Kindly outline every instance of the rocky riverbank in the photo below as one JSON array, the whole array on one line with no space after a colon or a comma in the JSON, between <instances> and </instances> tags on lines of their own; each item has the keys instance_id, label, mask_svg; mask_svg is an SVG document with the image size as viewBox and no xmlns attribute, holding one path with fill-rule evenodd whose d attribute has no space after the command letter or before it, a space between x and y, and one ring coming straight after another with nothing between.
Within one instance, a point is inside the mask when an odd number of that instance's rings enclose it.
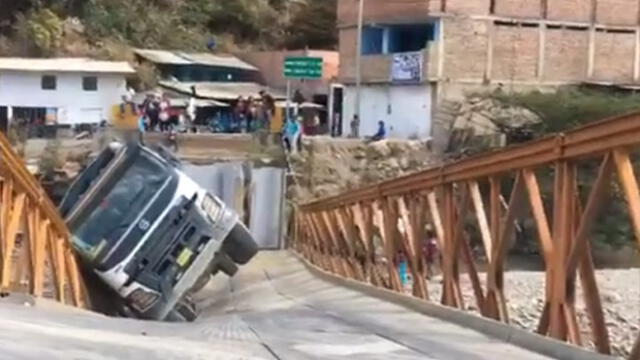
<instances>
[{"instance_id":1,"label":"rocky riverbank","mask_svg":"<svg viewBox=\"0 0 640 360\"><path fill-rule=\"evenodd\" d=\"M614 270L598 270L596 275L602 302L605 314L605 318L611 341L613 354L627 357L640 331L640 269L616 269ZM505 289L511 323L514 325L532 332L536 330L544 306L545 276L543 272L533 271L511 271L505 274ZM581 289L578 282L576 304L583 342L590 348L595 348L591 340L590 321L585 306ZM471 284L466 274L461 274L461 286L464 297L465 309L471 312L478 313L476 302ZM442 288L440 281L437 277L429 282L429 290L432 299L440 299ZM484 284L484 274L480 277Z\"/></svg>"}]
</instances>

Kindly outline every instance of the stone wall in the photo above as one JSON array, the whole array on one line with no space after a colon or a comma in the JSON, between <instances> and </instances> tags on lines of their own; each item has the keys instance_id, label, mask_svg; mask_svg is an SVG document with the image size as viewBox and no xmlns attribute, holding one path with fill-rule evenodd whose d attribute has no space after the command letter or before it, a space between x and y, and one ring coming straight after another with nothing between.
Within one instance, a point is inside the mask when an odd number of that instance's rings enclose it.
<instances>
[{"instance_id":1,"label":"stone wall","mask_svg":"<svg viewBox=\"0 0 640 360\"><path fill-rule=\"evenodd\" d=\"M634 33L627 33L605 32L597 31L595 39L596 39L594 75L595 79L612 81L627 82L631 82L633 78L634 56L636 38Z\"/></svg>"},{"instance_id":2,"label":"stone wall","mask_svg":"<svg viewBox=\"0 0 640 360\"><path fill-rule=\"evenodd\" d=\"M598 0L597 3L596 18L596 22L605 24L622 25L633 25L638 24L638 13L639 15L638 6L639 4L637 0Z\"/></svg>"},{"instance_id":3,"label":"stone wall","mask_svg":"<svg viewBox=\"0 0 640 360\"><path fill-rule=\"evenodd\" d=\"M497 0L495 3L495 14L501 16L535 18L540 17L542 13L541 9L542 3L541 1L524 0ZM563 1L561 0L551 0L554 1Z\"/></svg>"},{"instance_id":4,"label":"stone wall","mask_svg":"<svg viewBox=\"0 0 640 360\"><path fill-rule=\"evenodd\" d=\"M560 1L549 1L547 7L547 18L553 20L587 22L591 20L592 12L592 0L582 0Z\"/></svg>"},{"instance_id":5,"label":"stone wall","mask_svg":"<svg viewBox=\"0 0 640 360\"><path fill-rule=\"evenodd\" d=\"M508 26L495 26L493 37L493 61L491 78L500 79L529 80L536 77L538 64L539 32L538 28Z\"/></svg>"},{"instance_id":6,"label":"stone wall","mask_svg":"<svg viewBox=\"0 0 640 360\"><path fill-rule=\"evenodd\" d=\"M587 31L571 30L560 28L550 28L546 30L545 39L545 64L544 79L548 81L576 81L587 78L588 56L588 47L589 35Z\"/></svg>"},{"instance_id":7,"label":"stone wall","mask_svg":"<svg viewBox=\"0 0 640 360\"><path fill-rule=\"evenodd\" d=\"M483 21L474 21L464 18L448 18L443 19L444 25L445 55L444 53L444 76L448 78L474 78L483 77L485 70L487 58L487 48L488 34L487 23Z\"/></svg>"},{"instance_id":8,"label":"stone wall","mask_svg":"<svg viewBox=\"0 0 640 360\"><path fill-rule=\"evenodd\" d=\"M490 10L490 0L447 0L446 5L446 13L459 14L488 15Z\"/></svg>"}]
</instances>

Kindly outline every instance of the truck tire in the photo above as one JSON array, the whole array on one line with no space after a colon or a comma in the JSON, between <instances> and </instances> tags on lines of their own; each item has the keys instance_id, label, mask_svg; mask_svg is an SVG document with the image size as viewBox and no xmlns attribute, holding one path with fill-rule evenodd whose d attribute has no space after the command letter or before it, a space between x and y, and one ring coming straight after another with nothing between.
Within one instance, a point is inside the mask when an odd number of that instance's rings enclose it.
<instances>
[{"instance_id":1,"label":"truck tire","mask_svg":"<svg viewBox=\"0 0 640 360\"><path fill-rule=\"evenodd\" d=\"M234 262L227 254L223 253L218 253L217 258L217 263L216 270L224 272L227 276L232 277L236 274L238 270L238 266Z\"/></svg>"},{"instance_id":2,"label":"truck tire","mask_svg":"<svg viewBox=\"0 0 640 360\"><path fill-rule=\"evenodd\" d=\"M253 237L245 225L241 223L237 223L225 239L221 250L225 253L236 263L242 265L246 264L255 256L258 251L258 246Z\"/></svg>"},{"instance_id":3,"label":"truck tire","mask_svg":"<svg viewBox=\"0 0 640 360\"><path fill-rule=\"evenodd\" d=\"M199 314L195 305L190 299L183 299L177 303L173 310L166 316L166 321L173 322L192 322L196 320Z\"/></svg>"}]
</instances>

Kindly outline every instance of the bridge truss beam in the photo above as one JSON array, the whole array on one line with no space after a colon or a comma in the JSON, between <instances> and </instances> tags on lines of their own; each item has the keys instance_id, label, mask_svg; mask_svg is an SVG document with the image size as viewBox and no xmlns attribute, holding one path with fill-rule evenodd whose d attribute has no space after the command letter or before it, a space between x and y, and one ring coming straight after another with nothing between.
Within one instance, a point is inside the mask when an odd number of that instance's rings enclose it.
<instances>
[{"instance_id":1,"label":"bridge truss beam","mask_svg":"<svg viewBox=\"0 0 640 360\"><path fill-rule=\"evenodd\" d=\"M70 246L70 234L63 220L39 183L27 170L22 159L16 155L7 139L0 132L0 291L5 293L16 292L28 293L38 297L49 297L63 303L80 307L87 307L86 295L76 258Z\"/></svg>"},{"instance_id":2,"label":"bridge truss beam","mask_svg":"<svg viewBox=\"0 0 640 360\"><path fill-rule=\"evenodd\" d=\"M471 283L476 305L482 315L506 323L510 321L505 290L505 270L508 250L524 219L534 223L545 269L544 307L538 322L538 333L580 346L591 340L599 353L611 354L611 344L596 277L590 242L595 225L614 195L620 193L628 212L632 228L640 246L640 194L632 158L640 143L640 114L632 114L591 124L569 132L548 137L520 146L498 150L303 205L297 208L294 248L313 263L334 273L400 292L404 290L395 264L399 253L406 259L413 281L411 291L414 296L462 309L466 308L460 285L462 265ZM422 249L427 224L432 228L441 251L443 280L440 299L432 299L427 281L427 265ZM590 322L590 339L584 339L576 313L577 283L579 278L584 303ZM486 259L484 283L472 253L471 240L477 240ZM640 336L630 358L640 360Z\"/></svg>"}]
</instances>

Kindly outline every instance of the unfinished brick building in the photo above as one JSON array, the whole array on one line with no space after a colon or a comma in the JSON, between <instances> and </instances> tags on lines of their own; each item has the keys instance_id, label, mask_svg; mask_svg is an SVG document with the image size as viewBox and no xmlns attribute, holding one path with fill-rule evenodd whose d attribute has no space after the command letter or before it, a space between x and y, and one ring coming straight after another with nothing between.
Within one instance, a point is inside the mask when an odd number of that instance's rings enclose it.
<instances>
[{"instance_id":1,"label":"unfinished brick building","mask_svg":"<svg viewBox=\"0 0 640 360\"><path fill-rule=\"evenodd\" d=\"M362 78L361 133L373 132L378 120L386 120L399 136L427 136L433 133L431 119L438 103L444 99L460 98L465 91L501 85L515 89L552 87L564 84L579 83L629 84L640 82L640 0L364 0L362 50ZM356 66L358 0L339 0L338 13L341 64L340 79L347 87L343 119L350 119L354 113ZM349 128L346 120L343 129Z\"/></svg>"}]
</instances>

